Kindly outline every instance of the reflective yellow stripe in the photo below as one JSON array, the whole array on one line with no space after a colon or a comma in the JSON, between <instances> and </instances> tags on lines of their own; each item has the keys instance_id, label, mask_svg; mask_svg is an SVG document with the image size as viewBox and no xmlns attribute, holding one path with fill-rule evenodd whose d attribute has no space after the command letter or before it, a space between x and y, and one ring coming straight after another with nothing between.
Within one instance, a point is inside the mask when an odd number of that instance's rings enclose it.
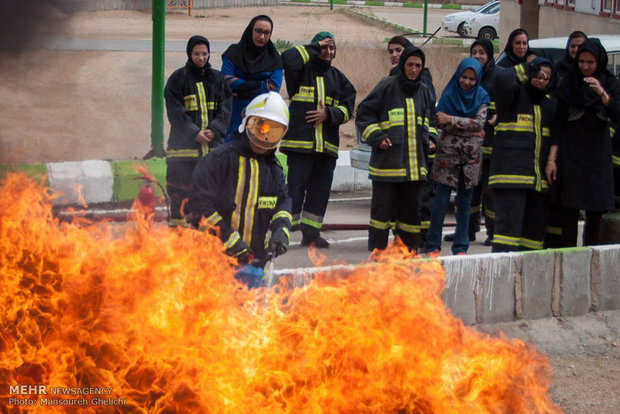
<instances>
[{"instance_id":1,"label":"reflective yellow stripe","mask_svg":"<svg viewBox=\"0 0 620 414\"><path fill-rule=\"evenodd\" d=\"M489 185L502 183L509 184L534 184L536 178L532 176L508 175L494 175L489 177Z\"/></svg>"},{"instance_id":2,"label":"reflective yellow stripe","mask_svg":"<svg viewBox=\"0 0 620 414\"><path fill-rule=\"evenodd\" d=\"M421 221L420 229L421 228L423 230L428 230L430 226L430 221Z\"/></svg>"},{"instance_id":3,"label":"reflective yellow stripe","mask_svg":"<svg viewBox=\"0 0 620 414\"><path fill-rule=\"evenodd\" d=\"M259 185L259 170L258 161L253 158L249 159L250 168L246 208L245 209L245 213L243 233L242 239L248 246L251 245L253 224L258 199Z\"/></svg>"},{"instance_id":4,"label":"reflective yellow stripe","mask_svg":"<svg viewBox=\"0 0 620 414\"><path fill-rule=\"evenodd\" d=\"M240 237L240 236L236 231L232 233L231 234L228 239L224 242L224 245L227 249L232 247L239 241Z\"/></svg>"},{"instance_id":5,"label":"reflective yellow stripe","mask_svg":"<svg viewBox=\"0 0 620 414\"><path fill-rule=\"evenodd\" d=\"M543 248L543 241L537 241L529 239L523 238L523 236L520 240L520 245L525 247L528 248L538 250Z\"/></svg>"},{"instance_id":6,"label":"reflective yellow stripe","mask_svg":"<svg viewBox=\"0 0 620 414\"><path fill-rule=\"evenodd\" d=\"M282 141L281 147L284 148L306 149L310 149L310 151L313 147L313 142L307 141L299 141L285 140L287 141Z\"/></svg>"},{"instance_id":7,"label":"reflective yellow stripe","mask_svg":"<svg viewBox=\"0 0 620 414\"><path fill-rule=\"evenodd\" d=\"M541 127L542 117L540 105L533 105L534 115L535 142L534 158L535 184L535 189L539 192L542 188L542 178L540 172L539 159L540 161L540 153L542 142L542 134Z\"/></svg>"},{"instance_id":8,"label":"reflective yellow stripe","mask_svg":"<svg viewBox=\"0 0 620 414\"><path fill-rule=\"evenodd\" d=\"M404 231L410 233L420 233L421 227L422 226L416 225L412 225L397 221L396 224L396 229Z\"/></svg>"},{"instance_id":9,"label":"reflective yellow stripe","mask_svg":"<svg viewBox=\"0 0 620 414\"><path fill-rule=\"evenodd\" d=\"M613 155L612 158L613 165L620 166L620 156Z\"/></svg>"},{"instance_id":10,"label":"reflective yellow stripe","mask_svg":"<svg viewBox=\"0 0 620 414\"><path fill-rule=\"evenodd\" d=\"M338 152L338 147L335 145L329 142L326 141L324 142L325 148L329 151L327 152L336 153Z\"/></svg>"},{"instance_id":11,"label":"reflective yellow stripe","mask_svg":"<svg viewBox=\"0 0 620 414\"><path fill-rule=\"evenodd\" d=\"M495 243L513 246L519 247L520 238L495 234L494 234L493 238L493 242Z\"/></svg>"},{"instance_id":12,"label":"reflective yellow stripe","mask_svg":"<svg viewBox=\"0 0 620 414\"><path fill-rule=\"evenodd\" d=\"M529 132L534 132L534 128L531 122L526 122L528 123L522 122L511 123L503 122L499 122L495 129L496 132L501 131Z\"/></svg>"},{"instance_id":13,"label":"reflective yellow stripe","mask_svg":"<svg viewBox=\"0 0 620 414\"><path fill-rule=\"evenodd\" d=\"M485 208L485 216L486 218L494 220L495 218L495 213L494 211L487 208Z\"/></svg>"},{"instance_id":14,"label":"reflective yellow stripe","mask_svg":"<svg viewBox=\"0 0 620 414\"><path fill-rule=\"evenodd\" d=\"M496 109L496 105L495 101L491 101L488 108L490 110L494 110Z\"/></svg>"},{"instance_id":15,"label":"reflective yellow stripe","mask_svg":"<svg viewBox=\"0 0 620 414\"><path fill-rule=\"evenodd\" d=\"M374 123L369 125L365 128L365 129L362 134L362 138L364 142L365 142L372 133L379 131L381 131L381 129L378 124Z\"/></svg>"},{"instance_id":16,"label":"reflective yellow stripe","mask_svg":"<svg viewBox=\"0 0 620 414\"><path fill-rule=\"evenodd\" d=\"M390 227L390 223L388 222L384 222L376 220L371 218L369 223L370 227L372 227L381 230L388 230Z\"/></svg>"},{"instance_id":17,"label":"reflective yellow stripe","mask_svg":"<svg viewBox=\"0 0 620 414\"><path fill-rule=\"evenodd\" d=\"M392 120L384 121L379 123L379 128L380 126L381 130L386 130L392 127L399 126L404 126L405 124L404 118L403 120Z\"/></svg>"},{"instance_id":18,"label":"reflective yellow stripe","mask_svg":"<svg viewBox=\"0 0 620 414\"><path fill-rule=\"evenodd\" d=\"M344 116L344 121L342 122L346 122L350 119L348 111L346 107L339 105L335 105L335 109L336 108L343 112Z\"/></svg>"},{"instance_id":19,"label":"reflective yellow stripe","mask_svg":"<svg viewBox=\"0 0 620 414\"><path fill-rule=\"evenodd\" d=\"M317 104L317 110L321 110L321 104L325 104L325 92L324 77L318 75L316 78ZM323 147L323 123L321 123L316 127L314 128L315 132L315 151L319 153L323 152L324 148Z\"/></svg>"},{"instance_id":20,"label":"reflective yellow stripe","mask_svg":"<svg viewBox=\"0 0 620 414\"><path fill-rule=\"evenodd\" d=\"M406 102L407 112L406 116L407 120L407 135L408 133L409 155L410 179L415 181L419 179L417 153L417 136L416 123L415 104L413 98L406 98Z\"/></svg>"},{"instance_id":21,"label":"reflective yellow stripe","mask_svg":"<svg viewBox=\"0 0 620 414\"><path fill-rule=\"evenodd\" d=\"M314 102L314 98L313 96L309 96L297 94L295 94L291 99L291 101L303 102L307 102L311 103Z\"/></svg>"},{"instance_id":22,"label":"reflective yellow stripe","mask_svg":"<svg viewBox=\"0 0 620 414\"><path fill-rule=\"evenodd\" d=\"M221 216L218 212L216 212L214 213L206 219L206 221L210 226L214 226L219 222L223 220Z\"/></svg>"},{"instance_id":23,"label":"reflective yellow stripe","mask_svg":"<svg viewBox=\"0 0 620 414\"><path fill-rule=\"evenodd\" d=\"M543 127L542 130L542 135L545 136L550 136L550 129L546 127Z\"/></svg>"},{"instance_id":24,"label":"reflective yellow stripe","mask_svg":"<svg viewBox=\"0 0 620 414\"><path fill-rule=\"evenodd\" d=\"M201 123L201 128L202 130L206 129L209 124L208 113L208 108L207 110L208 105L206 99L206 94L203 82L197 82L196 84L199 100L200 109Z\"/></svg>"},{"instance_id":25,"label":"reflective yellow stripe","mask_svg":"<svg viewBox=\"0 0 620 414\"><path fill-rule=\"evenodd\" d=\"M514 67L518 79L522 84L526 84L528 80L528 78L525 71L525 67L523 63Z\"/></svg>"},{"instance_id":26,"label":"reflective yellow stripe","mask_svg":"<svg viewBox=\"0 0 620 414\"><path fill-rule=\"evenodd\" d=\"M240 229L241 216L241 212L243 204L243 194L245 189L246 171L246 158L241 156L239 158L238 180L235 195L235 208L232 214L231 219L231 226L236 229Z\"/></svg>"},{"instance_id":27,"label":"reflective yellow stripe","mask_svg":"<svg viewBox=\"0 0 620 414\"><path fill-rule=\"evenodd\" d=\"M167 150L166 153L166 157L169 158L198 158L200 154L198 150L194 149L182 149L180 150Z\"/></svg>"},{"instance_id":28,"label":"reflective yellow stripe","mask_svg":"<svg viewBox=\"0 0 620 414\"><path fill-rule=\"evenodd\" d=\"M482 153L485 155L492 155L492 147L484 146L482 148Z\"/></svg>"},{"instance_id":29,"label":"reflective yellow stripe","mask_svg":"<svg viewBox=\"0 0 620 414\"><path fill-rule=\"evenodd\" d=\"M291 214L287 211L286 210L282 210L277 212L273 215L271 220L272 222L279 218L285 218L289 220L289 222L292 222L292 218Z\"/></svg>"},{"instance_id":30,"label":"reflective yellow stripe","mask_svg":"<svg viewBox=\"0 0 620 414\"><path fill-rule=\"evenodd\" d=\"M304 64L308 62L309 60L309 55L305 47L303 46L296 46L297 51L299 52L302 58L302 60Z\"/></svg>"},{"instance_id":31,"label":"reflective yellow stripe","mask_svg":"<svg viewBox=\"0 0 620 414\"><path fill-rule=\"evenodd\" d=\"M301 223L305 224L312 227L320 230L322 226L322 223L314 220L312 220L306 217L302 217L301 219Z\"/></svg>"},{"instance_id":32,"label":"reflective yellow stripe","mask_svg":"<svg viewBox=\"0 0 620 414\"><path fill-rule=\"evenodd\" d=\"M405 177L407 173L406 169L405 168L399 169L380 169L370 166L369 167L369 171L370 175L378 177Z\"/></svg>"}]
</instances>

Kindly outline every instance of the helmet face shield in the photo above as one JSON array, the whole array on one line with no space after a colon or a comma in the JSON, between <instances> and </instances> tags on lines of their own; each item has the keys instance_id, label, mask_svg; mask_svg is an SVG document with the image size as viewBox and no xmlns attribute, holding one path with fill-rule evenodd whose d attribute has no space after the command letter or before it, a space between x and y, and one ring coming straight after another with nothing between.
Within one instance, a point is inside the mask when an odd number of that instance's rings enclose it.
<instances>
[{"instance_id":1,"label":"helmet face shield","mask_svg":"<svg viewBox=\"0 0 620 414\"><path fill-rule=\"evenodd\" d=\"M287 126L272 120L256 116L252 116L248 118L246 126L247 135L254 145L266 150L275 149L287 130Z\"/></svg>"}]
</instances>

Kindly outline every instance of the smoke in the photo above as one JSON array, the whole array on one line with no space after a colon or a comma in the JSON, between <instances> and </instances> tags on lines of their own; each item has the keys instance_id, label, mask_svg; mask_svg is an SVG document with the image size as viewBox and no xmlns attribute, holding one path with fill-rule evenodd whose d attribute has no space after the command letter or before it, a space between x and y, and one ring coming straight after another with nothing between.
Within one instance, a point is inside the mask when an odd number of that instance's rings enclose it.
<instances>
[{"instance_id":1,"label":"smoke","mask_svg":"<svg viewBox=\"0 0 620 414\"><path fill-rule=\"evenodd\" d=\"M0 0L0 52L5 51L18 53L28 47L36 45L37 41L42 37L62 34L67 20L75 5L75 0Z\"/></svg>"}]
</instances>

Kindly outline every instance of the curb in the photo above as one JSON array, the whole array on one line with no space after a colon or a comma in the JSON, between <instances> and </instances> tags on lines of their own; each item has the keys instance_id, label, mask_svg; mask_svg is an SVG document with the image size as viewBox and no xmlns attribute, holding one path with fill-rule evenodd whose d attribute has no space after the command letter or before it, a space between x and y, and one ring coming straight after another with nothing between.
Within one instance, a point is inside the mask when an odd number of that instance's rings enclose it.
<instances>
[{"instance_id":1,"label":"curb","mask_svg":"<svg viewBox=\"0 0 620 414\"><path fill-rule=\"evenodd\" d=\"M344 0L333 0L333 5L366 6L376 6L397 7L420 8L424 7L424 3L411 3L383 1ZM459 10L469 10L480 6L478 5L443 4L427 4L428 8ZM279 0L278 3L289 4L296 4L305 5L309 4L318 5L329 5L331 0Z\"/></svg>"},{"instance_id":2,"label":"curb","mask_svg":"<svg viewBox=\"0 0 620 414\"><path fill-rule=\"evenodd\" d=\"M620 244L598 246L542 250L527 252L491 253L463 256L446 256L433 259L423 258L414 260L439 260L445 272L445 285L441 297L447 308L467 325L474 325L590 315L596 312L620 310L620 275L617 270L620 266ZM280 275L293 274L307 280L318 272L339 271L345 276L347 271L354 269L356 265L334 265L311 268L277 270L273 274Z\"/></svg>"},{"instance_id":3,"label":"curb","mask_svg":"<svg viewBox=\"0 0 620 414\"><path fill-rule=\"evenodd\" d=\"M0 164L0 176L13 171L21 172L36 181L41 182L60 195L54 200L54 205L59 206L86 204L94 204L126 201L135 199L143 182L142 175L138 170L144 170L150 173L162 187L166 189L166 165L165 158L155 158L146 160L121 160L115 161L91 160L41 164ZM366 171L356 169L350 166L350 151L339 151L339 156L334 174L332 191L339 191L370 190L371 184ZM278 153L277 155L286 172L286 155ZM156 196L164 196L159 186L155 186Z\"/></svg>"}]
</instances>

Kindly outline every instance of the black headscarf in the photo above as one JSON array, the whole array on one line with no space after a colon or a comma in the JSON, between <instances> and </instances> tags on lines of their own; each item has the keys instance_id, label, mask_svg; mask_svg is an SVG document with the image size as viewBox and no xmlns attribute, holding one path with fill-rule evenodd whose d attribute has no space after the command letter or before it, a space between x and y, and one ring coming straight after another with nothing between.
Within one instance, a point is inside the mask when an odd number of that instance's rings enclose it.
<instances>
[{"instance_id":1,"label":"black headscarf","mask_svg":"<svg viewBox=\"0 0 620 414\"><path fill-rule=\"evenodd\" d=\"M557 90L558 97L573 107L580 108L602 105L600 98L594 90L583 80L584 76L578 65L578 58L581 53L587 51L593 54L597 62L597 67L592 76L596 78L604 89L609 90L615 78L607 69L608 58L607 53L598 38L589 38L579 46L576 57L570 70L562 80Z\"/></svg>"},{"instance_id":2,"label":"black headscarf","mask_svg":"<svg viewBox=\"0 0 620 414\"><path fill-rule=\"evenodd\" d=\"M560 77L564 77L568 73L570 69L573 65L574 60L571 56L570 58L569 49L571 41L575 38L583 38L588 39L587 35L581 31L574 31L568 37L565 49L565 54L563 58L556 64L556 71Z\"/></svg>"},{"instance_id":3,"label":"black headscarf","mask_svg":"<svg viewBox=\"0 0 620 414\"><path fill-rule=\"evenodd\" d=\"M186 47L186 51L188 58L187 66L191 68L192 67L197 67L193 62L191 57L193 48L198 44L202 43L206 45L209 53L210 54L210 45L207 39L203 36L198 35L194 35L189 39ZM210 55L207 61L207 62L203 67L198 69L210 68L211 66L209 63Z\"/></svg>"},{"instance_id":4,"label":"black headscarf","mask_svg":"<svg viewBox=\"0 0 620 414\"><path fill-rule=\"evenodd\" d=\"M543 66L548 66L551 70L551 78L545 89L541 90L533 86L530 79L525 86L530 96L534 102L538 102L546 95L551 93L555 89L556 83L556 76L553 64L549 59L542 57L537 57L531 61L527 65L527 74L537 74Z\"/></svg>"},{"instance_id":5,"label":"black headscarf","mask_svg":"<svg viewBox=\"0 0 620 414\"><path fill-rule=\"evenodd\" d=\"M521 28L513 30L510 34L504 50L506 57L511 64L507 66L515 66L522 63L526 62L525 56L522 58L517 57L514 53L512 45L515 37L522 34L525 34L529 42L529 37L528 32Z\"/></svg>"},{"instance_id":6,"label":"black headscarf","mask_svg":"<svg viewBox=\"0 0 620 414\"><path fill-rule=\"evenodd\" d=\"M470 57L474 46L478 45L482 46L485 50L488 57L488 60L482 68L482 76L481 83L489 73L492 72L495 67L494 50L493 45L491 41L487 39L480 38L475 40L472 44L470 48Z\"/></svg>"},{"instance_id":7,"label":"black headscarf","mask_svg":"<svg viewBox=\"0 0 620 414\"><path fill-rule=\"evenodd\" d=\"M267 15L260 15L253 18L245 29L243 34L239 43L230 45L222 55L228 59L234 64L236 68L245 73L250 74L276 70L282 68L282 63L280 55L270 39L265 46L261 47L256 46L252 39L253 32L256 21L261 20L269 22L273 31L273 22Z\"/></svg>"},{"instance_id":8,"label":"black headscarf","mask_svg":"<svg viewBox=\"0 0 620 414\"><path fill-rule=\"evenodd\" d=\"M404 91L407 96L413 96L419 87L421 80L421 74L424 69L425 61L425 56L423 51L419 48L414 46L410 46L405 49L402 53L400 57L399 64L400 73L398 75L402 86ZM411 80L406 77L405 72L405 64L407 59L412 56L417 56L421 58L422 64L422 69L419 76L415 80Z\"/></svg>"}]
</instances>

